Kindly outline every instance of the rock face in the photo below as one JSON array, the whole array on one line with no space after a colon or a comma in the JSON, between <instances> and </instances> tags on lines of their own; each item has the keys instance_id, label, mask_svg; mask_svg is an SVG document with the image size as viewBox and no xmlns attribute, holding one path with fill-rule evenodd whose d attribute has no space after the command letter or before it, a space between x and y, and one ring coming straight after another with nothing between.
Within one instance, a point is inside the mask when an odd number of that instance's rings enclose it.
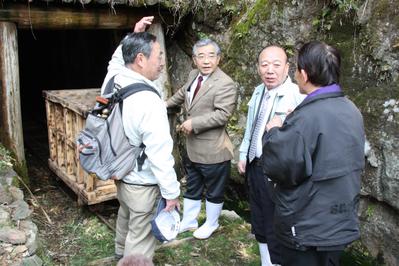
<instances>
[{"instance_id":1,"label":"rock face","mask_svg":"<svg viewBox=\"0 0 399 266\"><path fill-rule=\"evenodd\" d=\"M2 195L0 198L0 259L1 265L41 265L43 264L40 258L35 254L38 247L38 230L36 225L31 221L30 216L32 212L28 205L23 199L23 192L18 188L12 185L12 177L16 176L15 172L11 170L7 170L3 172L0 172L0 194Z\"/></svg>"},{"instance_id":2,"label":"rock face","mask_svg":"<svg viewBox=\"0 0 399 266\"><path fill-rule=\"evenodd\" d=\"M195 40L204 37L211 37L221 45L223 55L221 66L240 86L237 111L231 121L229 131L238 149L245 126L246 105L255 86L260 83L256 68L257 55L264 46L270 44L279 44L287 50L292 68L290 74L294 71L296 49L304 42L315 39L322 40L339 48L343 59L341 83L345 93L360 109L364 117L365 127L370 149L367 155L366 169L362 178L362 198L359 213L362 231L361 241L368 247L371 254L383 258L387 265L399 265L399 225L399 103L399 0L335 1L310 1L249 0L245 1L231 0L220 0L216 1L202 1L202 5L191 9L193 16L187 16L180 32L175 38L176 43L169 46L172 51L168 52L173 77L179 77L179 81L172 85L178 86L188 69L179 70L178 65L191 57L190 48ZM243 179L235 173L234 180L239 181Z\"/></svg>"}]
</instances>

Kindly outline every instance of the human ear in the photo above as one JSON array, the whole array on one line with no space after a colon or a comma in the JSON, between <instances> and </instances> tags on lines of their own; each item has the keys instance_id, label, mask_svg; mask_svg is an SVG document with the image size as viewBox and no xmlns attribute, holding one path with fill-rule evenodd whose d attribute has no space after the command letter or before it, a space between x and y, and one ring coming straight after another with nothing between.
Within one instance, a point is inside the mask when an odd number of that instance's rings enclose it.
<instances>
[{"instance_id":1,"label":"human ear","mask_svg":"<svg viewBox=\"0 0 399 266\"><path fill-rule=\"evenodd\" d=\"M307 83L308 81L308 76L305 70L303 69L300 70L300 74L302 77L304 82Z\"/></svg>"},{"instance_id":2,"label":"human ear","mask_svg":"<svg viewBox=\"0 0 399 266\"><path fill-rule=\"evenodd\" d=\"M144 54L140 53L138 53L135 60L136 64L142 68L144 67L145 59L145 58Z\"/></svg>"}]
</instances>

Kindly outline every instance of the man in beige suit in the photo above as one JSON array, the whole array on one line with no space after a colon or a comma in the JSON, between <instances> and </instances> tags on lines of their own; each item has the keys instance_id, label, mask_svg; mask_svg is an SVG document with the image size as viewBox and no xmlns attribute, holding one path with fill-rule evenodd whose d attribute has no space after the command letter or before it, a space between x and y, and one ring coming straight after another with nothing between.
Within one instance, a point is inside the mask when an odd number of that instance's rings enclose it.
<instances>
[{"instance_id":1,"label":"man in beige suit","mask_svg":"<svg viewBox=\"0 0 399 266\"><path fill-rule=\"evenodd\" d=\"M215 42L209 39L204 39L197 42L193 48L193 60L198 69L190 72L187 83L166 102L168 107L183 105L185 109L186 119L179 128L186 136L186 143L188 158L185 166L187 173L187 187L184 197L184 209L180 232L195 230L194 237L198 239L207 239L219 227L218 220L223 206L225 185L230 175L230 161L233 156L233 146L226 131L226 125L235 108L237 93L237 89L234 81L218 67L220 59L220 48ZM206 221L199 229L197 218L201 208L201 201L204 190L206 190Z\"/></svg>"}]
</instances>

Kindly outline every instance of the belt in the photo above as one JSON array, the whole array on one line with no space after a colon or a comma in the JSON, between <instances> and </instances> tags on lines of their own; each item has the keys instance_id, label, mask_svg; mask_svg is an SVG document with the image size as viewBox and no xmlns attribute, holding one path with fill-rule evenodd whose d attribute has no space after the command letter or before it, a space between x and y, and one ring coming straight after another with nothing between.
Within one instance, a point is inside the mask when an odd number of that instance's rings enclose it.
<instances>
[{"instance_id":1,"label":"belt","mask_svg":"<svg viewBox=\"0 0 399 266\"><path fill-rule=\"evenodd\" d=\"M127 185L139 186L150 187L154 186L158 186L158 184L137 184L126 182L123 180L118 180L115 182L121 182Z\"/></svg>"}]
</instances>

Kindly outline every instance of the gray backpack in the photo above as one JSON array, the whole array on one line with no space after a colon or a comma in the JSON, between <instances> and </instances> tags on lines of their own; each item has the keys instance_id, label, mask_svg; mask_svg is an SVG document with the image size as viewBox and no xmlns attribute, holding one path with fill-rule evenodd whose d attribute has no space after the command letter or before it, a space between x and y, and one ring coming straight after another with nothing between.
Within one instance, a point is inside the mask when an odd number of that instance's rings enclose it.
<instances>
[{"instance_id":1,"label":"gray backpack","mask_svg":"<svg viewBox=\"0 0 399 266\"><path fill-rule=\"evenodd\" d=\"M91 174L96 174L96 176L102 180L107 180L114 176L117 180L121 179L134 169L137 163L139 172L146 158L144 151L145 147L144 143L137 147L130 144L123 127L122 120L122 110L123 100L135 93L142 91L151 91L155 93L160 97L159 93L152 87L143 83L138 83L132 84L112 93L114 86L114 76L107 84L103 97L96 97L97 102L95 107L88 114L85 127L77 136L77 145L79 153L79 160L82 167L85 171Z\"/></svg>"}]
</instances>

